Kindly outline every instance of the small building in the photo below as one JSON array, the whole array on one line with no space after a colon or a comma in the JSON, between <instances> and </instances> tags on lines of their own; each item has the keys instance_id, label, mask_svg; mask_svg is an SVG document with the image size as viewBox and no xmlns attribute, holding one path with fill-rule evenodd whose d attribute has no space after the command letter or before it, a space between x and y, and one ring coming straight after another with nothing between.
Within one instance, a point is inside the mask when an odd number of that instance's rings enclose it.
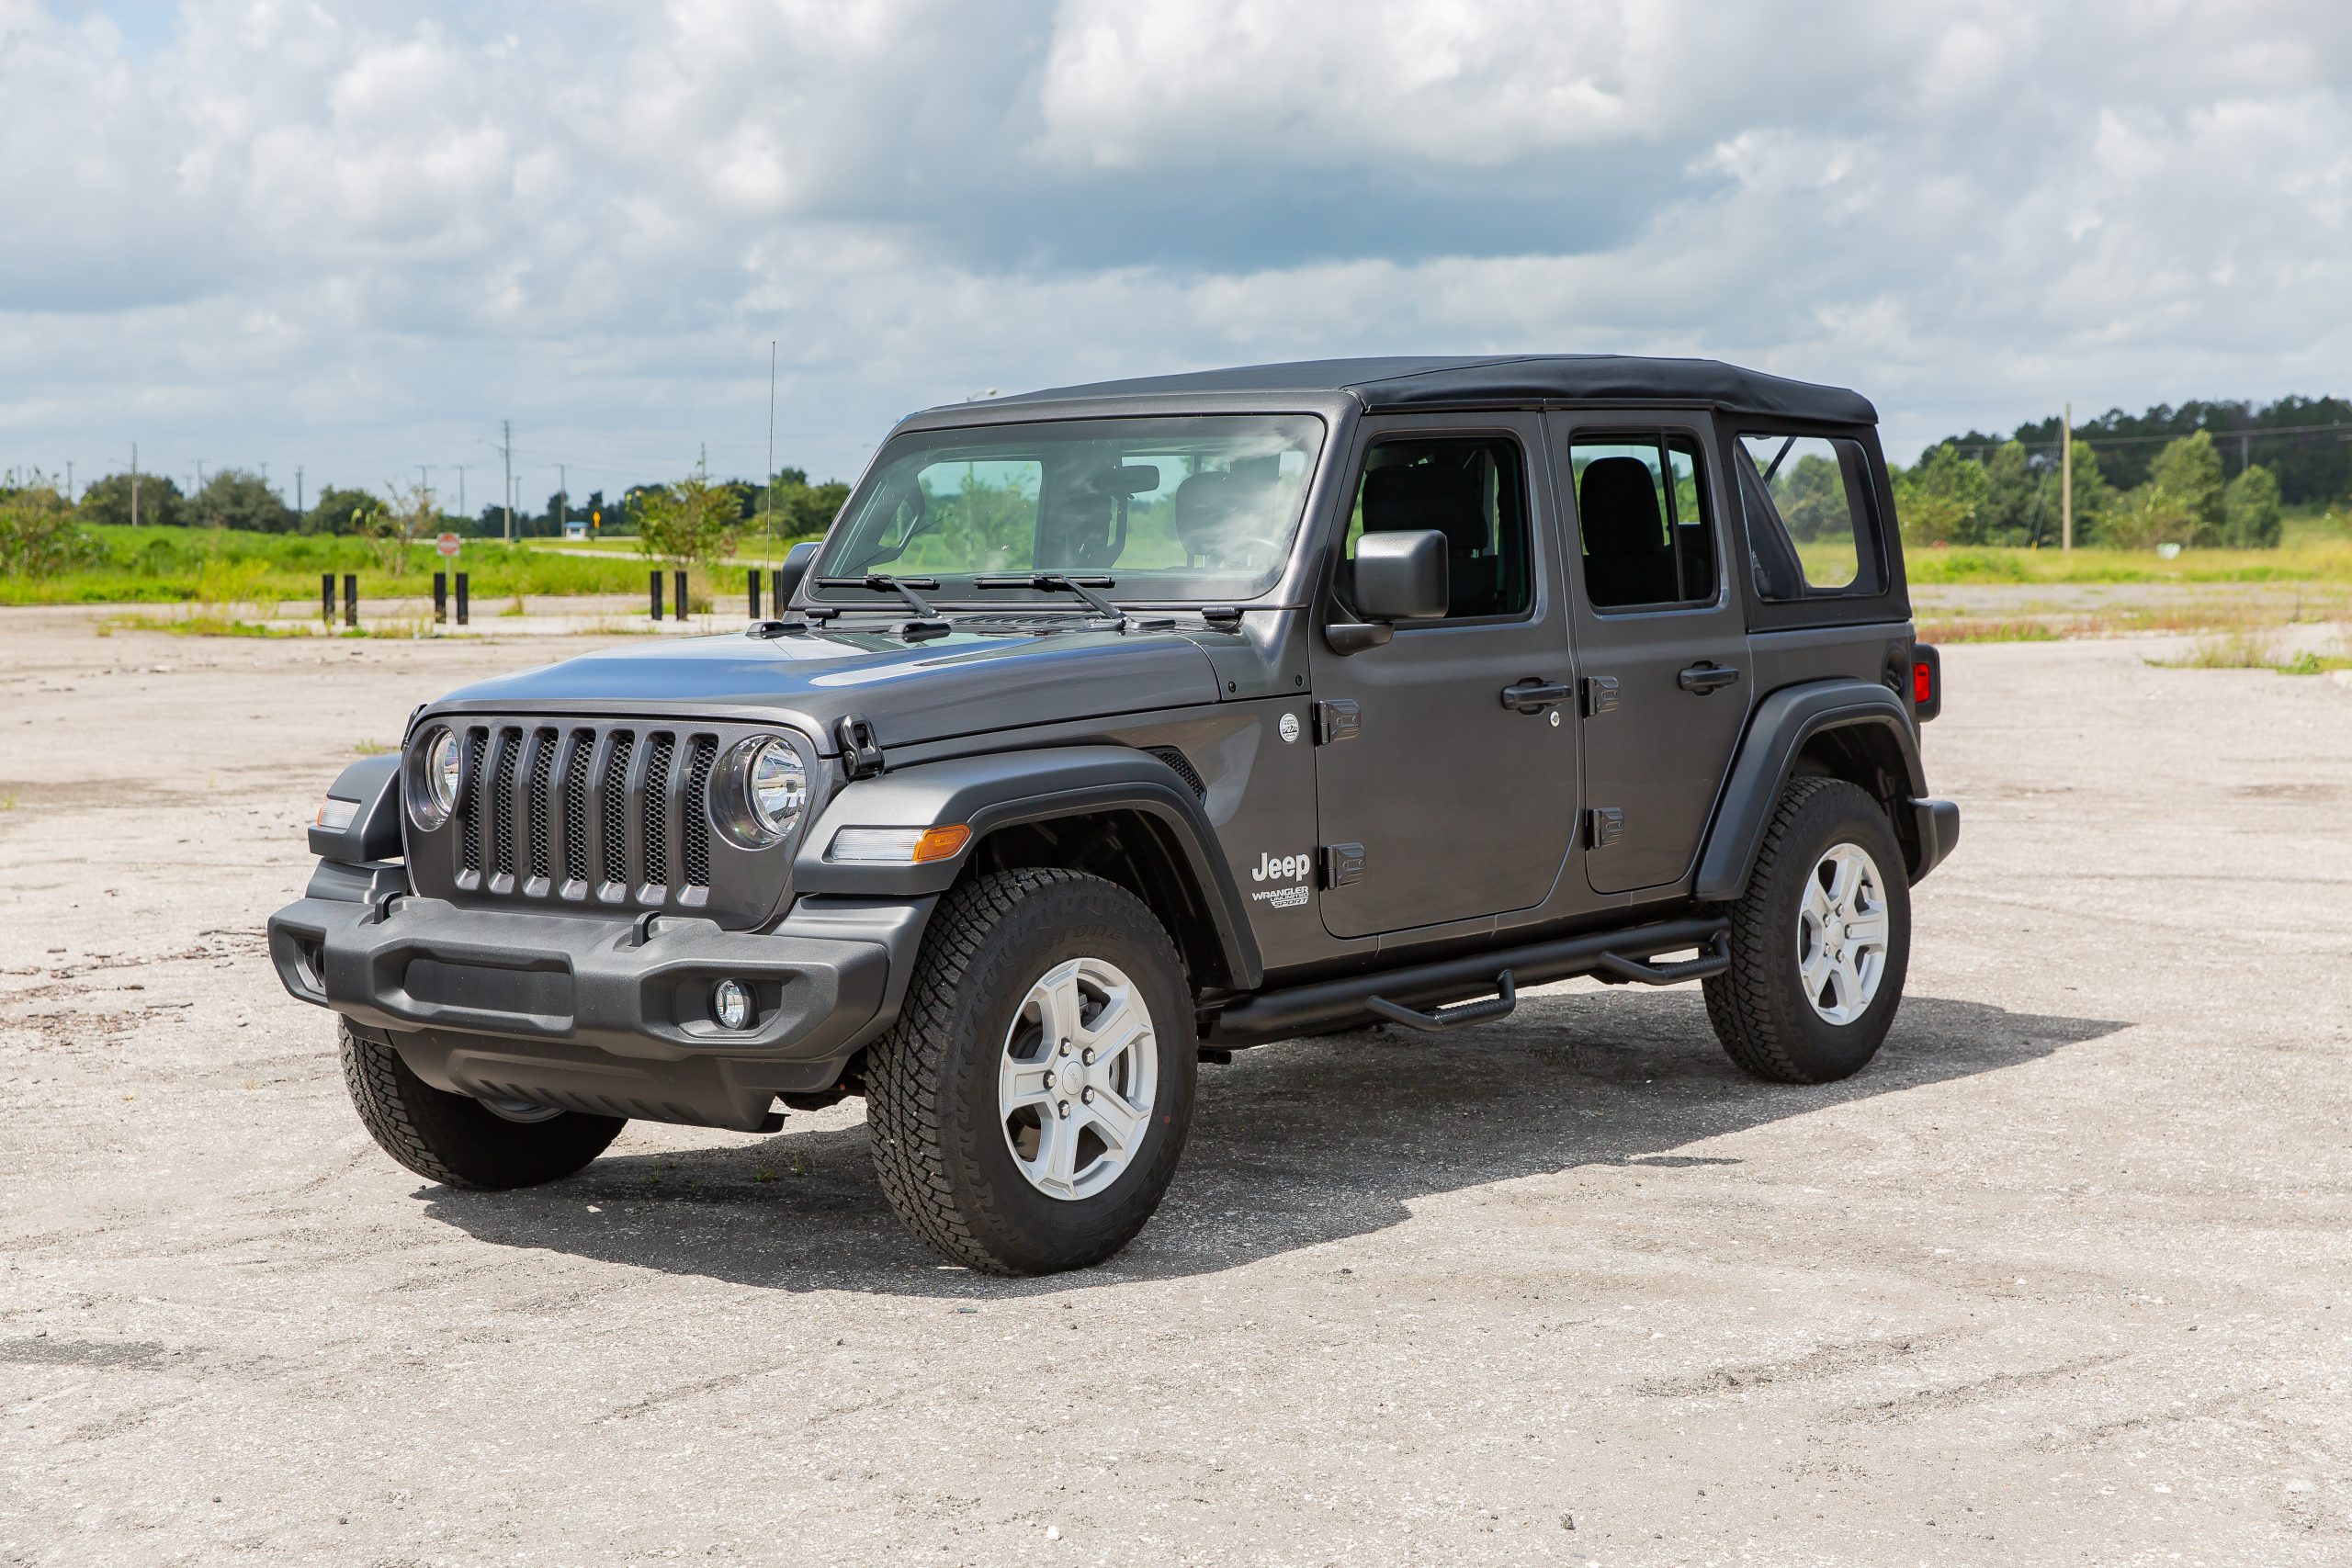
<instances>
[{"instance_id":1,"label":"small building","mask_svg":"<svg viewBox=\"0 0 2352 1568\"><path fill-rule=\"evenodd\" d=\"M589 536L589 525L584 520L568 520L564 524L564 537L569 540L585 540Z\"/></svg>"}]
</instances>

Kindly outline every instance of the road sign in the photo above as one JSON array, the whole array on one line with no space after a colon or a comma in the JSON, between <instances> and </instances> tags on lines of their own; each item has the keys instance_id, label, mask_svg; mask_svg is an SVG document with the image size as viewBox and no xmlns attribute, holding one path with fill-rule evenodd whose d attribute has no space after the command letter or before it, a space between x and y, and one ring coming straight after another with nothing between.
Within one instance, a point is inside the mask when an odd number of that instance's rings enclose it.
<instances>
[{"instance_id":1,"label":"road sign","mask_svg":"<svg viewBox=\"0 0 2352 1568\"><path fill-rule=\"evenodd\" d=\"M452 532L444 532L437 536L435 547L438 554L445 558L455 558L459 552L462 543L460 536Z\"/></svg>"}]
</instances>

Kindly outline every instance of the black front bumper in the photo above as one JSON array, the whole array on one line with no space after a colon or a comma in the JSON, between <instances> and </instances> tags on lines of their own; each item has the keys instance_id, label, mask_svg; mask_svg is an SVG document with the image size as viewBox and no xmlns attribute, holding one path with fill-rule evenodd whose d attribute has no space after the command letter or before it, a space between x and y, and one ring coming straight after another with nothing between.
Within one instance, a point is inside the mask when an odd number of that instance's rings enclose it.
<instances>
[{"instance_id":1,"label":"black front bumper","mask_svg":"<svg viewBox=\"0 0 2352 1568\"><path fill-rule=\"evenodd\" d=\"M270 955L289 994L344 1014L363 1034L395 1047L424 1081L446 1090L603 1113L755 1130L766 1124L775 1094L830 1089L847 1057L895 1009L892 951L908 947L929 905L838 913L822 934L729 931L705 919L662 918L646 932L620 920L475 909L411 895L373 905L305 897L269 919ZM726 1031L710 1016L711 989L729 977L751 989L755 1016L744 1030Z\"/></svg>"}]
</instances>

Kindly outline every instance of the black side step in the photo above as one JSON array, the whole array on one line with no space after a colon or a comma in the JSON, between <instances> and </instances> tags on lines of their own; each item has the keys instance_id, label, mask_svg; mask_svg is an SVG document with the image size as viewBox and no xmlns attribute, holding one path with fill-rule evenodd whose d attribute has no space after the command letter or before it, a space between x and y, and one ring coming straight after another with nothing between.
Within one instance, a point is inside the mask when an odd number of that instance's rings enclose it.
<instances>
[{"instance_id":1,"label":"black side step","mask_svg":"<svg viewBox=\"0 0 2352 1568\"><path fill-rule=\"evenodd\" d=\"M1208 1021L1203 1043L1220 1047L1259 1044L1373 1017L1396 1018L1371 1005L1379 1000L1408 1012L1483 995L1498 987L1498 973L1508 969L1515 986L1531 986L1596 972L1628 977L1611 964L1637 969L1646 983L1660 984L1716 972L1728 963L1726 919L1694 915L1627 929L1597 931L1261 992L1224 1007ZM1646 963L1657 955L1694 948L1705 950L1699 958L1662 965ZM1418 1013L1417 1018L1474 1021L1465 1009ZM1495 1009L1478 1017L1502 1017L1493 998L1469 1007ZM1428 1028L1428 1023L1396 1019L1413 1028Z\"/></svg>"},{"instance_id":2,"label":"black side step","mask_svg":"<svg viewBox=\"0 0 2352 1568\"><path fill-rule=\"evenodd\" d=\"M1691 959L1662 964L1645 963L1610 953L1600 954L1593 964L1597 975L1606 982L1661 986L1722 974L1731 965L1727 930L1718 933L1699 955Z\"/></svg>"},{"instance_id":3,"label":"black side step","mask_svg":"<svg viewBox=\"0 0 2352 1568\"><path fill-rule=\"evenodd\" d=\"M1498 973L1495 984L1499 995L1489 999L1423 1012L1375 996L1365 998L1365 1007L1384 1019L1421 1032L1437 1032L1506 1017L1515 1010L1517 997L1513 976L1508 968Z\"/></svg>"}]
</instances>

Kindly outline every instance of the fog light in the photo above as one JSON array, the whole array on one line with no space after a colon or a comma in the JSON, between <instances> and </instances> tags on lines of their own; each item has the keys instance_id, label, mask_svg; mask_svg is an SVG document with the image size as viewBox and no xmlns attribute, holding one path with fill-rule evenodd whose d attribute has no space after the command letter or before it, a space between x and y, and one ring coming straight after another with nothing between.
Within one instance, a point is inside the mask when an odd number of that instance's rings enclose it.
<instances>
[{"instance_id":1,"label":"fog light","mask_svg":"<svg viewBox=\"0 0 2352 1568\"><path fill-rule=\"evenodd\" d=\"M736 980L726 979L717 983L712 995L713 1010L717 1021L723 1028L731 1031L742 1030L752 1018L752 1000L747 988Z\"/></svg>"}]
</instances>

